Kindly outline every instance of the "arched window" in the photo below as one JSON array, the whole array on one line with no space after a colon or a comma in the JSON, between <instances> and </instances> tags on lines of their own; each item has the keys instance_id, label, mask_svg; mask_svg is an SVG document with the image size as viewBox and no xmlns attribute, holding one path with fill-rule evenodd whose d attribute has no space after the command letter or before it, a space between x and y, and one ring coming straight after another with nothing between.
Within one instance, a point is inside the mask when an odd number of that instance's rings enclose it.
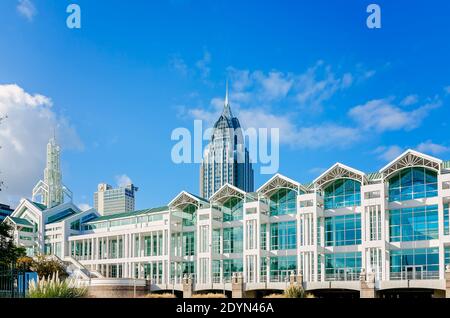
<instances>
[{"instance_id":1,"label":"arched window","mask_svg":"<svg viewBox=\"0 0 450 318\"><path fill-rule=\"evenodd\" d=\"M293 190L284 188L279 190L269 198L270 204L270 215L296 214L296 201L297 193Z\"/></svg>"},{"instance_id":2,"label":"arched window","mask_svg":"<svg viewBox=\"0 0 450 318\"><path fill-rule=\"evenodd\" d=\"M389 201L401 201L438 196L437 195L437 172L421 167L415 167L411 168L407 168L400 171L389 179Z\"/></svg>"},{"instance_id":3,"label":"arched window","mask_svg":"<svg viewBox=\"0 0 450 318\"><path fill-rule=\"evenodd\" d=\"M235 197L231 197L224 203L222 208L224 221L229 221L242 220L243 216L243 200L239 198Z\"/></svg>"},{"instance_id":4,"label":"arched window","mask_svg":"<svg viewBox=\"0 0 450 318\"><path fill-rule=\"evenodd\" d=\"M360 189L361 185L360 182L350 179L340 179L335 181L324 189L324 201L325 209L333 209L347 207L356 206L360 205L361 198Z\"/></svg>"}]
</instances>

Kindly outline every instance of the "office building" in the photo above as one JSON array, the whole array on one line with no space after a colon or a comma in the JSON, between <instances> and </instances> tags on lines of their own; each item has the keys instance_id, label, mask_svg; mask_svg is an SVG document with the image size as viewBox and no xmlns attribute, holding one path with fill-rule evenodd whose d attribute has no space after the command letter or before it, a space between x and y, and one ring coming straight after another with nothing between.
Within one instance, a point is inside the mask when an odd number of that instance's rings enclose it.
<instances>
[{"instance_id":1,"label":"office building","mask_svg":"<svg viewBox=\"0 0 450 318\"><path fill-rule=\"evenodd\" d=\"M225 184L230 184L248 192L252 192L254 185L254 173L247 148L245 146L242 130L238 118L232 116L227 85L226 93L223 111L217 122L216 120L210 142L205 149L203 160L200 167L200 197L209 198Z\"/></svg>"},{"instance_id":2,"label":"office building","mask_svg":"<svg viewBox=\"0 0 450 318\"><path fill-rule=\"evenodd\" d=\"M103 183L98 185L98 191L94 195L94 208L102 215L111 215L117 213L129 212L135 210L135 193L139 189L132 184L130 184L122 187L114 188L108 184Z\"/></svg>"}]
</instances>

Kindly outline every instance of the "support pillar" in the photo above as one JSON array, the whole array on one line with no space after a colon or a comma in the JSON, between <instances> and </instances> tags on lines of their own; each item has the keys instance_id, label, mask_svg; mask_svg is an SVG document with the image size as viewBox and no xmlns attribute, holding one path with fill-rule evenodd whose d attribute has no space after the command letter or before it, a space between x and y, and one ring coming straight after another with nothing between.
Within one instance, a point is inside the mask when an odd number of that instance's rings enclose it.
<instances>
[{"instance_id":1,"label":"support pillar","mask_svg":"<svg viewBox=\"0 0 450 318\"><path fill-rule=\"evenodd\" d=\"M192 276L193 275L189 274L189 277L186 273L183 278L183 298L191 298L193 293L193 283Z\"/></svg>"},{"instance_id":2,"label":"support pillar","mask_svg":"<svg viewBox=\"0 0 450 318\"><path fill-rule=\"evenodd\" d=\"M232 298L244 298L245 296L245 288L243 276L241 272L239 273L233 273L232 280Z\"/></svg>"},{"instance_id":3,"label":"support pillar","mask_svg":"<svg viewBox=\"0 0 450 318\"><path fill-rule=\"evenodd\" d=\"M450 298L450 265L446 265L445 274L444 273L445 281L445 288L446 286L445 294L445 298Z\"/></svg>"},{"instance_id":4,"label":"support pillar","mask_svg":"<svg viewBox=\"0 0 450 318\"><path fill-rule=\"evenodd\" d=\"M366 275L365 269L362 269L360 276L360 298L378 298L378 293L375 286L375 275L372 271L367 274Z\"/></svg>"}]
</instances>

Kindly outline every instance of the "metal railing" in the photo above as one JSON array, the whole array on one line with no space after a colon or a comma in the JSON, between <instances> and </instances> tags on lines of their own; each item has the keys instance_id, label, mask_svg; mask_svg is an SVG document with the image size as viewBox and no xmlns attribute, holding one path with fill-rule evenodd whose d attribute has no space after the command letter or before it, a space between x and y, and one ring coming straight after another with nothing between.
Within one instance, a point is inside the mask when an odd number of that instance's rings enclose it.
<instances>
[{"instance_id":1,"label":"metal railing","mask_svg":"<svg viewBox=\"0 0 450 318\"><path fill-rule=\"evenodd\" d=\"M28 287L28 283L26 279L26 273L19 269L15 268L11 266L0 266L0 298L25 298Z\"/></svg>"},{"instance_id":2,"label":"metal railing","mask_svg":"<svg viewBox=\"0 0 450 318\"><path fill-rule=\"evenodd\" d=\"M410 271L404 271L402 272L391 272L390 275L390 279L393 280L424 280L439 279L439 271L414 271L416 272Z\"/></svg>"},{"instance_id":3,"label":"metal railing","mask_svg":"<svg viewBox=\"0 0 450 318\"><path fill-rule=\"evenodd\" d=\"M325 281L356 281L360 279L360 275L358 273L350 272L345 272L341 273L337 272L339 273L325 274Z\"/></svg>"}]
</instances>

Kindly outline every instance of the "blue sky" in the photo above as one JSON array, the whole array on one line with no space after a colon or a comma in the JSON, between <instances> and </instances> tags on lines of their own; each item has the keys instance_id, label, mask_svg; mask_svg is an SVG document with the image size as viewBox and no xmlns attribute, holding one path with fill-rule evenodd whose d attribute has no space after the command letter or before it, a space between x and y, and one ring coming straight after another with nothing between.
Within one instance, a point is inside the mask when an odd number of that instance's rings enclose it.
<instances>
[{"instance_id":1,"label":"blue sky","mask_svg":"<svg viewBox=\"0 0 450 318\"><path fill-rule=\"evenodd\" d=\"M127 175L140 189L137 198L137 209L166 204L182 189L198 193L198 164L175 165L171 159L171 132L178 127L192 128L195 117L210 123L218 115L225 90L225 79L230 78L232 110L244 127L279 127L281 132L280 172L301 182L309 182L337 161L367 172L376 171L406 148L415 148L444 159L450 159L450 142L448 137L450 90L450 25L448 21L450 3L446 1L282 1L202 1L198 0L146 1L84 1L5 0L0 3L0 85L0 114L5 111L9 117L0 125L0 171L6 180L6 188L0 195L0 200L14 204L21 195L29 196L33 185L43 172L45 145L55 123L59 128L58 134L63 147L62 165L64 182L74 191L75 203L92 205L92 195L99 182L117 183L119 176ZM382 29L371 30L366 27L366 6L373 2L381 5ZM66 28L66 7L71 2L81 6L82 29L76 30ZM256 189L271 176L256 174Z\"/></svg>"}]
</instances>

